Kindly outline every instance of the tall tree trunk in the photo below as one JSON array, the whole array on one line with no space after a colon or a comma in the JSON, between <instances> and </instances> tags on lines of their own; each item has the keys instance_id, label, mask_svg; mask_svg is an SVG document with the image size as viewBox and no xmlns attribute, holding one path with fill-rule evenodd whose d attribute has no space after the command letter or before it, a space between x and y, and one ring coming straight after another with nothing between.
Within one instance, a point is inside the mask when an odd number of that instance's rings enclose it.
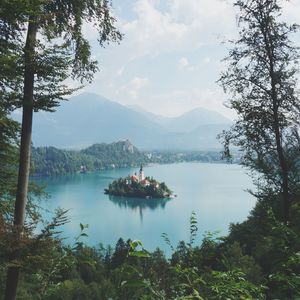
<instances>
[{"instance_id":1,"label":"tall tree trunk","mask_svg":"<svg viewBox=\"0 0 300 300\"><path fill-rule=\"evenodd\" d=\"M276 75L274 64L274 57L275 59L274 50L274 46L269 32L265 28L265 24L261 24L261 30L263 34L266 49L269 60L269 70L271 82L271 94L273 105L273 125L275 137L277 155L281 172L282 183L281 184L282 193L283 209L283 220L286 225L288 225L290 218L290 198L288 176L288 169L286 159L283 148L282 141L281 130L279 122L279 116L278 109L279 107L277 94L276 89L277 80ZM271 20L267 19L266 23L269 23Z\"/></svg>"},{"instance_id":2,"label":"tall tree trunk","mask_svg":"<svg viewBox=\"0 0 300 300\"><path fill-rule=\"evenodd\" d=\"M281 186L282 190L283 210L283 220L286 225L288 225L290 220L290 200L289 189L288 174L288 170L285 157L284 154L281 138L280 131L278 124L278 116L276 113L275 118L275 127L276 145L279 162L281 170L282 183Z\"/></svg>"},{"instance_id":3,"label":"tall tree trunk","mask_svg":"<svg viewBox=\"0 0 300 300\"><path fill-rule=\"evenodd\" d=\"M288 173L288 169L284 152L282 141L281 131L279 121L278 104L278 100L276 90L276 78L274 68L273 60L271 58L270 63L270 72L272 92L273 109L273 113L274 121L273 125L275 136L277 156L279 162L279 166L281 170L281 177L282 181L281 184L282 193L283 209L283 220L286 225L288 225L290 218L290 201L289 190Z\"/></svg>"},{"instance_id":4,"label":"tall tree trunk","mask_svg":"<svg viewBox=\"0 0 300 300\"><path fill-rule=\"evenodd\" d=\"M34 60L36 39L38 27L36 19L33 17L29 19L25 48L24 50L25 60L24 86L23 95L23 111L22 120L21 141L19 163L19 168L17 189L14 216L14 226L13 235L17 242L17 246L11 257L14 260L20 258L20 253L19 246L22 235L25 217L25 210L26 206L30 166L31 144L32 127L33 107L33 99L34 77L35 70L34 69ZM20 271L19 267L10 267L7 272L5 300L12 300L16 299L18 280Z\"/></svg>"}]
</instances>

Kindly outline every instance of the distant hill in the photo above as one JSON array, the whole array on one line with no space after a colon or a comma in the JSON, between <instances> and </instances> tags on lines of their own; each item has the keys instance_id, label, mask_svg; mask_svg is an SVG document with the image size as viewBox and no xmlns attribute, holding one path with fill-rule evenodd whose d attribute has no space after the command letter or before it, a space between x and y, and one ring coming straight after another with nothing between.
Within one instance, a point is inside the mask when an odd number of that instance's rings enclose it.
<instances>
[{"instance_id":1,"label":"distant hill","mask_svg":"<svg viewBox=\"0 0 300 300\"><path fill-rule=\"evenodd\" d=\"M32 156L34 175L44 176L65 174L70 173L93 171L102 169L126 167L135 167L148 162L148 157L142 153L127 140L112 143L110 144L95 144L85 149L76 151L74 150L63 150L52 147L40 147L32 149Z\"/></svg>"},{"instance_id":2,"label":"distant hill","mask_svg":"<svg viewBox=\"0 0 300 300\"><path fill-rule=\"evenodd\" d=\"M189 151L147 151L143 152L139 150L128 140L107 144L103 143L99 144L95 144L82 150L72 150L60 149L53 147L32 147L32 175L39 176L46 176L59 175L82 172L82 173L106 169L126 167L138 167L142 164L155 163L162 163L189 162L193 161L202 162L221 162L221 152Z\"/></svg>"},{"instance_id":3,"label":"distant hill","mask_svg":"<svg viewBox=\"0 0 300 300\"><path fill-rule=\"evenodd\" d=\"M186 113L179 117L173 118L167 118L149 113L144 111L139 108L130 108L109 100L95 94L87 93L83 93L73 97L68 101L61 102L61 106L57 108L56 113L41 112L34 114L33 133L32 139L34 146L52 146L60 148L79 149L101 142L106 143L111 143L117 140L123 140L128 139L140 149L165 149L188 150L204 150L221 148L216 138L218 133L229 126L230 121L223 116L216 112L199 109ZM16 112L12 115L16 120L20 117Z\"/></svg>"}]
</instances>

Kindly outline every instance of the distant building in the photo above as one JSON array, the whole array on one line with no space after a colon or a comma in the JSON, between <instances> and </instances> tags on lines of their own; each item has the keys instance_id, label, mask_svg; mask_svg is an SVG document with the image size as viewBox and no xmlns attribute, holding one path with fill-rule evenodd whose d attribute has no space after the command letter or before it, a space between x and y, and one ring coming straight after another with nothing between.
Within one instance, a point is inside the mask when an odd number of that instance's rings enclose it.
<instances>
[{"instance_id":1,"label":"distant building","mask_svg":"<svg viewBox=\"0 0 300 300\"><path fill-rule=\"evenodd\" d=\"M135 174L130 176L131 183L132 182L137 182L143 185L143 186L147 186L151 184L150 183L147 179L145 179L144 169L143 171L143 165L141 165L138 176L135 172Z\"/></svg>"},{"instance_id":2,"label":"distant building","mask_svg":"<svg viewBox=\"0 0 300 300\"><path fill-rule=\"evenodd\" d=\"M139 182L139 179L137 175L136 174L136 173L130 177L131 181L134 182L132 181L136 182Z\"/></svg>"},{"instance_id":3,"label":"distant building","mask_svg":"<svg viewBox=\"0 0 300 300\"><path fill-rule=\"evenodd\" d=\"M87 167L83 165L80 167L80 173L86 173L87 171Z\"/></svg>"},{"instance_id":4,"label":"distant building","mask_svg":"<svg viewBox=\"0 0 300 300\"><path fill-rule=\"evenodd\" d=\"M143 165L141 165L139 173L139 179L138 177L140 183L141 182L145 179L145 177L143 169Z\"/></svg>"},{"instance_id":5,"label":"distant building","mask_svg":"<svg viewBox=\"0 0 300 300\"><path fill-rule=\"evenodd\" d=\"M144 186L149 186L150 184L150 182L146 179L142 179L144 180L140 181L140 185L141 184Z\"/></svg>"}]
</instances>

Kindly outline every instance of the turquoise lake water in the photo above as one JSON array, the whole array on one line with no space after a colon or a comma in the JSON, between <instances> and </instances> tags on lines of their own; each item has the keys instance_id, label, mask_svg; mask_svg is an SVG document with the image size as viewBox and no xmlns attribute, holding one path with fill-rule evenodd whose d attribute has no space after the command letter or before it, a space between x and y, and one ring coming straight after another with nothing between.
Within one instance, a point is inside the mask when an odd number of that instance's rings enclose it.
<instances>
[{"instance_id":1,"label":"turquoise lake water","mask_svg":"<svg viewBox=\"0 0 300 300\"><path fill-rule=\"evenodd\" d=\"M113 197L104 194L104 189L114 179L138 172L138 168L127 168L102 171L97 173L69 175L43 179L48 185L47 190L51 197L43 205L50 213L57 207L69 209L68 215L71 221L63 227L63 236L67 238L67 242L72 243L79 232L79 223L88 224L87 233L89 237L82 240L89 245L94 246L100 242L104 244L114 246L119 237L126 239L140 239L147 250L154 250L157 246L168 253L168 247L161 237L161 233L167 233L174 246L181 240L189 241L189 219L193 210L197 215L199 231L198 238L198 243L205 232L220 231L219 236L228 233L228 227L231 222L240 222L245 220L255 203L255 199L245 190L253 187L251 180L244 170L238 165L198 163L178 163L180 164L156 165L145 167L145 176L151 176L160 181L164 181L178 197L169 200L163 199L138 199L118 197ZM49 212L44 215L49 217Z\"/></svg>"}]
</instances>

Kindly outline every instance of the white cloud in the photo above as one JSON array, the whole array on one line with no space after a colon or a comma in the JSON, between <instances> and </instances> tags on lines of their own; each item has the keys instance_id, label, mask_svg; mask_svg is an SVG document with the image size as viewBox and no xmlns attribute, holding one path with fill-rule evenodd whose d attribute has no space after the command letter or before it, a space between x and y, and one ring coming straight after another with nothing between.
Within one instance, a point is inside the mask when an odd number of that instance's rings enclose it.
<instances>
[{"instance_id":1,"label":"white cloud","mask_svg":"<svg viewBox=\"0 0 300 300\"><path fill-rule=\"evenodd\" d=\"M142 89L149 84L149 80L146 78L138 77L134 77L134 78L124 85L118 90L116 91L117 95L124 95L124 93L128 95L130 98L134 100L138 98L141 89Z\"/></svg>"},{"instance_id":2,"label":"white cloud","mask_svg":"<svg viewBox=\"0 0 300 300\"><path fill-rule=\"evenodd\" d=\"M131 49L131 59L147 55L157 55L161 53L166 53L185 50L191 51L197 49L203 45L219 43L219 37L233 31L234 27L234 19L232 7L226 1L218 0L179 0L169 1L167 8L164 12L160 11L158 7L158 1L144 0L137 0L134 5L133 9L136 15L135 19L127 22L123 22L121 29L126 35L120 47Z\"/></svg>"},{"instance_id":3,"label":"white cloud","mask_svg":"<svg viewBox=\"0 0 300 300\"><path fill-rule=\"evenodd\" d=\"M119 68L116 72L117 76L121 76L124 72L124 67Z\"/></svg>"},{"instance_id":4,"label":"white cloud","mask_svg":"<svg viewBox=\"0 0 300 300\"><path fill-rule=\"evenodd\" d=\"M204 58L203 61L204 64L209 64L211 62L211 58L207 56L207 57Z\"/></svg>"},{"instance_id":5,"label":"white cloud","mask_svg":"<svg viewBox=\"0 0 300 300\"><path fill-rule=\"evenodd\" d=\"M191 64L188 59L189 58L183 57L181 57L178 61L177 63L179 68L184 70L191 71L202 71L205 66L211 63L211 58L207 56L206 56L199 62L195 64Z\"/></svg>"},{"instance_id":6,"label":"white cloud","mask_svg":"<svg viewBox=\"0 0 300 300\"><path fill-rule=\"evenodd\" d=\"M130 81L130 85L135 89L138 90L142 88L149 83L149 80L146 78L134 77L136 78L134 78Z\"/></svg>"},{"instance_id":7,"label":"white cloud","mask_svg":"<svg viewBox=\"0 0 300 300\"><path fill-rule=\"evenodd\" d=\"M289 23L293 23L294 22L299 24L299 19L300 5L300 1L298 0L292 0L290 1L284 1L282 4L283 9L283 13L282 15L285 20Z\"/></svg>"},{"instance_id":8,"label":"white cloud","mask_svg":"<svg viewBox=\"0 0 300 300\"><path fill-rule=\"evenodd\" d=\"M96 75L93 90L119 102L123 104L138 104L147 109L151 108L153 112L171 116L178 115L189 110L200 106L218 111L229 117L233 117L233 112L223 106L223 101L227 98L215 82L219 76L220 70L227 70L226 62L221 62L227 51L219 42L235 38L237 30L235 12L232 5L233 0L150 0L118 0L123 8L127 13L123 14L120 8L118 18L121 32L125 34L123 40L119 46L110 46L105 49L97 50L97 55L100 60L102 72ZM283 18L289 22L299 22L300 0L292 0L288 1L282 1L284 7ZM87 25L85 29L90 36L96 35ZM176 66L181 72L175 72ZM111 81L114 85L110 86Z\"/></svg>"},{"instance_id":9,"label":"white cloud","mask_svg":"<svg viewBox=\"0 0 300 300\"><path fill-rule=\"evenodd\" d=\"M230 0L164 0L164 10L161 10L160 1L156 0L135 0L132 5L132 9L135 14L134 18L130 20L119 19L120 29L125 35L120 47L123 53L127 54L127 60L131 60L149 55L155 56L164 53L168 53L184 51L193 51L200 48L205 45L214 45L218 46L223 41L234 38L237 32L235 11ZM290 1L283 1L285 19L294 21L298 21L298 13L300 9L300 0L292 0Z\"/></svg>"},{"instance_id":10,"label":"white cloud","mask_svg":"<svg viewBox=\"0 0 300 300\"><path fill-rule=\"evenodd\" d=\"M183 57L179 59L178 63L179 67L184 68L188 66L189 64L188 59L185 57Z\"/></svg>"}]
</instances>

